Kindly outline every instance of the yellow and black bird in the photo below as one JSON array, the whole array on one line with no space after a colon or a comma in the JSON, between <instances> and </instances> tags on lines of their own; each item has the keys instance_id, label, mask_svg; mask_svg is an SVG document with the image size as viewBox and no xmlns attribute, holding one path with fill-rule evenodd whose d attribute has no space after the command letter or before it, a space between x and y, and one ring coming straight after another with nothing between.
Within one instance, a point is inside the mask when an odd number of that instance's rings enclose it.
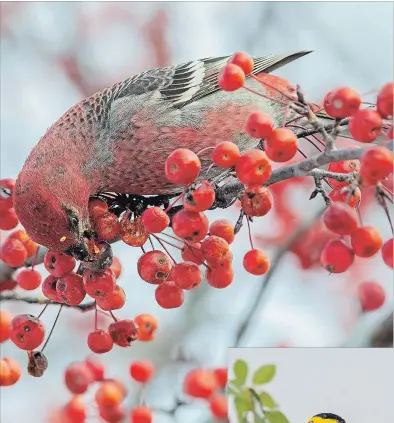
<instances>
[{"instance_id":1,"label":"yellow and black bird","mask_svg":"<svg viewBox=\"0 0 394 423\"><path fill-rule=\"evenodd\" d=\"M309 419L308 423L346 423L346 421L341 417L335 414L331 413L321 413L314 416L310 419Z\"/></svg>"}]
</instances>

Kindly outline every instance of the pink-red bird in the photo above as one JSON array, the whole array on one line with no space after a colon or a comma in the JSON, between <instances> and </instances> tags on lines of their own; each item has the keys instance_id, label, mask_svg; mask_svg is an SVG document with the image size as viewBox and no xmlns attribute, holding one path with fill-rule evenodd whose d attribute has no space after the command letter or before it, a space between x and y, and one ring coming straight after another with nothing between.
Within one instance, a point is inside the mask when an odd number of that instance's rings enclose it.
<instances>
[{"instance_id":1,"label":"pink-red bird","mask_svg":"<svg viewBox=\"0 0 394 423\"><path fill-rule=\"evenodd\" d=\"M193 61L179 65L153 69L131 77L99 92L80 102L65 113L44 135L29 155L17 179L14 197L14 206L21 223L34 241L52 250L63 251L85 260L89 255L84 235L91 231L88 212L88 197L99 192L113 192L143 195L168 194L180 191L180 187L170 183L165 179L164 168L165 160L174 149L184 147L196 152L224 141L232 141L237 144L242 152L255 147L259 141L245 134L245 125L250 112L259 110L270 113L276 125L281 125L285 108L281 105L251 93L244 89L233 92L224 92L217 86L218 73L228 60L227 56ZM287 54L279 54L254 59L254 74L271 72L309 53L304 51ZM211 164L209 149L200 156L203 171ZM249 77L245 85L261 92L262 86ZM283 90L283 79L277 79ZM215 176L215 170L209 174Z\"/></svg>"}]
</instances>

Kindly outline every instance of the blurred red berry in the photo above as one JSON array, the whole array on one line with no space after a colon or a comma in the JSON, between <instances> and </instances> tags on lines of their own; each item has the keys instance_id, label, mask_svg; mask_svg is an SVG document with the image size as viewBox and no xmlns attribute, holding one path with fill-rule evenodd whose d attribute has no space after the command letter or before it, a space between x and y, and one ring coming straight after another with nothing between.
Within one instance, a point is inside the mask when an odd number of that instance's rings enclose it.
<instances>
[{"instance_id":1,"label":"blurred red berry","mask_svg":"<svg viewBox=\"0 0 394 423\"><path fill-rule=\"evenodd\" d=\"M320 260L321 266L327 270L331 273L343 273L353 264L354 260L354 252L344 241L339 239L335 239L328 242L323 249L320 256Z\"/></svg>"},{"instance_id":2,"label":"blurred red berry","mask_svg":"<svg viewBox=\"0 0 394 423\"><path fill-rule=\"evenodd\" d=\"M19 348L23 350L33 350L37 348L43 341L45 336L45 329L39 319L34 316L27 314L22 314L14 317L11 323L10 334L10 338L13 343Z\"/></svg>"},{"instance_id":3,"label":"blurred red berry","mask_svg":"<svg viewBox=\"0 0 394 423\"><path fill-rule=\"evenodd\" d=\"M209 228L209 234L212 235L220 237L226 240L228 244L231 244L234 240L235 236L234 232L234 228L232 224L229 220L225 219L220 219L211 223L211 224Z\"/></svg>"},{"instance_id":4,"label":"blurred red berry","mask_svg":"<svg viewBox=\"0 0 394 423\"><path fill-rule=\"evenodd\" d=\"M393 113L394 104L393 106L394 86L394 82L386 83L379 92L377 98L377 109L381 116L386 119L390 119L393 117Z\"/></svg>"},{"instance_id":5,"label":"blurred red berry","mask_svg":"<svg viewBox=\"0 0 394 423\"><path fill-rule=\"evenodd\" d=\"M29 290L33 290L39 287L41 283L42 279L41 273L37 271L32 269L25 269L18 273L18 274L16 279L18 283L18 284L22 289Z\"/></svg>"},{"instance_id":6,"label":"blurred red berry","mask_svg":"<svg viewBox=\"0 0 394 423\"><path fill-rule=\"evenodd\" d=\"M142 383L146 383L150 381L153 376L154 372L155 369L153 364L149 361L145 360L141 361L136 361L131 364L129 369L131 377L138 382Z\"/></svg>"},{"instance_id":7,"label":"blurred red berry","mask_svg":"<svg viewBox=\"0 0 394 423\"><path fill-rule=\"evenodd\" d=\"M334 203L328 207L323 216L323 220L326 227L331 231L336 234L341 235L349 235L353 230L357 228L358 224L358 218L357 214L353 208L346 204L342 203Z\"/></svg>"},{"instance_id":8,"label":"blurred red berry","mask_svg":"<svg viewBox=\"0 0 394 423\"><path fill-rule=\"evenodd\" d=\"M366 312L374 311L382 307L385 302L386 296L385 290L379 283L375 282L364 282L358 285L358 297L360 301L362 310Z\"/></svg>"},{"instance_id":9,"label":"blurred red berry","mask_svg":"<svg viewBox=\"0 0 394 423\"><path fill-rule=\"evenodd\" d=\"M215 200L215 192L212 186L209 182L204 180L197 184L196 187L191 187L186 193L183 204L185 209L190 211L197 212L202 212L208 210L213 204Z\"/></svg>"},{"instance_id":10,"label":"blurred red berry","mask_svg":"<svg viewBox=\"0 0 394 423\"><path fill-rule=\"evenodd\" d=\"M172 264L171 260L168 255L163 252L159 250L154 250L143 254L138 260L137 265L138 273L143 280L149 283L156 284L162 283L167 280L168 275L169 275L172 268Z\"/></svg>"},{"instance_id":11,"label":"blurred red berry","mask_svg":"<svg viewBox=\"0 0 394 423\"><path fill-rule=\"evenodd\" d=\"M393 238L392 238L387 241L384 244L382 248L382 256L383 260L388 267L393 268Z\"/></svg>"},{"instance_id":12,"label":"blurred red berry","mask_svg":"<svg viewBox=\"0 0 394 423\"><path fill-rule=\"evenodd\" d=\"M356 256L363 257L370 257L374 255L379 251L382 246L382 238L380 234L376 228L369 226L365 226L355 229L351 234L351 244L354 252Z\"/></svg>"}]
</instances>

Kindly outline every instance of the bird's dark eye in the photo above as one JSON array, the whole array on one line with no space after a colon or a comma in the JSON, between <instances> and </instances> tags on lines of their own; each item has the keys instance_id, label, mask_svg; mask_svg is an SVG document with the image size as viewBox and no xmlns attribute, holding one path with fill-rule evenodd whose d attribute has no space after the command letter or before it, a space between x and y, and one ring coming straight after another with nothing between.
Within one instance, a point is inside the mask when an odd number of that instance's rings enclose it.
<instances>
[{"instance_id":1,"label":"bird's dark eye","mask_svg":"<svg viewBox=\"0 0 394 423\"><path fill-rule=\"evenodd\" d=\"M78 228L78 224L79 222L77 217L75 216L70 216L69 220L70 222L71 227L74 228Z\"/></svg>"}]
</instances>

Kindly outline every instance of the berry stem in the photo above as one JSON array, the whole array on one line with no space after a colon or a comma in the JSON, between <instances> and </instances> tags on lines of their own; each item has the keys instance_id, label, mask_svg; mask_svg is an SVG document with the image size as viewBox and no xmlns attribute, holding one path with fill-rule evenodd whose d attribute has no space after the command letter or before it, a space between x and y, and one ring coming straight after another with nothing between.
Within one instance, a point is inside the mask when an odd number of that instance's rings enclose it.
<instances>
[{"instance_id":1,"label":"berry stem","mask_svg":"<svg viewBox=\"0 0 394 423\"><path fill-rule=\"evenodd\" d=\"M246 219L248 227L249 239L252 251L254 249L252 237L250 221L248 216L246 216Z\"/></svg>"},{"instance_id":2,"label":"berry stem","mask_svg":"<svg viewBox=\"0 0 394 423\"><path fill-rule=\"evenodd\" d=\"M112 310L109 310L109 313L114 321L117 322L118 320L114 314L113 314Z\"/></svg>"},{"instance_id":3,"label":"berry stem","mask_svg":"<svg viewBox=\"0 0 394 423\"><path fill-rule=\"evenodd\" d=\"M62 304L59 309L56 317L49 334L41 350L41 354L43 352L49 341L51 337L55 327L57 323L61 312L63 308Z\"/></svg>"},{"instance_id":4,"label":"berry stem","mask_svg":"<svg viewBox=\"0 0 394 423\"><path fill-rule=\"evenodd\" d=\"M179 196L175 198L175 200L164 210L167 214L169 210L171 210L172 207L184 196L184 192L182 192Z\"/></svg>"},{"instance_id":5,"label":"berry stem","mask_svg":"<svg viewBox=\"0 0 394 423\"><path fill-rule=\"evenodd\" d=\"M175 245L163 240L163 243L162 240L160 238L152 234L152 235L160 244L167 254L171 259L174 263L175 265L176 263L176 262L172 255L171 255L166 247L165 248L164 242L177 248L180 248L175 246Z\"/></svg>"},{"instance_id":6,"label":"berry stem","mask_svg":"<svg viewBox=\"0 0 394 423\"><path fill-rule=\"evenodd\" d=\"M43 314L47 308L49 304L47 303L37 317L39 320L40 318Z\"/></svg>"},{"instance_id":7,"label":"berry stem","mask_svg":"<svg viewBox=\"0 0 394 423\"><path fill-rule=\"evenodd\" d=\"M97 327L98 321L98 315L97 304L95 301L95 309L94 324L94 330L96 330L99 328Z\"/></svg>"},{"instance_id":8,"label":"berry stem","mask_svg":"<svg viewBox=\"0 0 394 423\"><path fill-rule=\"evenodd\" d=\"M243 88L250 92L259 96L267 99L273 102L280 104L284 106L286 106L289 104L286 102L284 102L276 98L274 98L258 92L246 86L241 87Z\"/></svg>"},{"instance_id":9,"label":"berry stem","mask_svg":"<svg viewBox=\"0 0 394 423\"><path fill-rule=\"evenodd\" d=\"M258 82L263 86L266 86L272 89L273 89L288 99L289 99L292 103L295 99L288 95L287 93L283 92L276 87L270 84L265 81L262 81L259 77L254 75L255 74L250 74L250 77Z\"/></svg>"}]
</instances>

